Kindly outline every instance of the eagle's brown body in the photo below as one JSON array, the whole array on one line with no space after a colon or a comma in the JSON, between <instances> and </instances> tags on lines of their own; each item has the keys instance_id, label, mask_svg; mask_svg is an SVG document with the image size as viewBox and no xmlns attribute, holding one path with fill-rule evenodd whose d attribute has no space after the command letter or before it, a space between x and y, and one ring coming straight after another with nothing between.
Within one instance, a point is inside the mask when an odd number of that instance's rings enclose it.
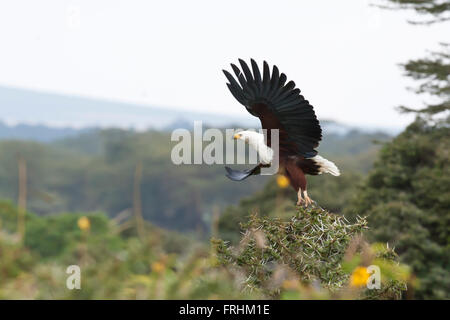
<instances>
[{"instance_id":1,"label":"eagle's brown body","mask_svg":"<svg viewBox=\"0 0 450 320\"><path fill-rule=\"evenodd\" d=\"M289 180L290 184L297 193L300 190L307 191L307 185L306 174L313 175L319 174L319 166L313 161L298 154L295 144L288 139L288 133L283 127L279 120L275 117L274 113L270 111L267 105L262 103L258 103L253 106L252 109L261 120L262 128L267 129L266 140L266 144L271 148L271 136L270 129L279 129L279 161L280 171L284 173Z\"/></svg>"},{"instance_id":2,"label":"eagle's brown body","mask_svg":"<svg viewBox=\"0 0 450 320\"><path fill-rule=\"evenodd\" d=\"M298 191L300 187L303 191L307 189L307 183L305 175L307 174L312 175L317 175L319 171L318 170L318 166L312 161L304 158L300 156L294 156L284 157L280 156L280 167L284 170L285 174L288 178L292 187L297 191Z\"/></svg>"}]
</instances>

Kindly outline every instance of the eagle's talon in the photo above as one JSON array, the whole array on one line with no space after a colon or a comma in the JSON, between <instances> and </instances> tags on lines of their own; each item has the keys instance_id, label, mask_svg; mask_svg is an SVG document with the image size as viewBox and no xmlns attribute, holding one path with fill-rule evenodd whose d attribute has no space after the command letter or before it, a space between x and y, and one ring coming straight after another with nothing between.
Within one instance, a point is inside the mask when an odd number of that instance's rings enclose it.
<instances>
[{"instance_id":1,"label":"eagle's talon","mask_svg":"<svg viewBox=\"0 0 450 320\"><path fill-rule=\"evenodd\" d=\"M302 204L305 208L308 207L314 203L314 202L308 195L306 190L304 191L301 189L299 189L298 193L298 197L297 206L302 206Z\"/></svg>"},{"instance_id":2,"label":"eagle's talon","mask_svg":"<svg viewBox=\"0 0 450 320\"><path fill-rule=\"evenodd\" d=\"M310 198L309 197L305 197L305 206L308 207L313 204L313 200Z\"/></svg>"}]
</instances>

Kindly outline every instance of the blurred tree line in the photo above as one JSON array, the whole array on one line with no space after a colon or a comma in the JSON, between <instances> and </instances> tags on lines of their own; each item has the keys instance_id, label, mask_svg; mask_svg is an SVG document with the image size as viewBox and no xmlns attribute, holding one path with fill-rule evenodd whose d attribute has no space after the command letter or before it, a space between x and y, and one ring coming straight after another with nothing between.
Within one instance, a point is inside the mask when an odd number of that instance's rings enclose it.
<instances>
[{"instance_id":1,"label":"blurred tree line","mask_svg":"<svg viewBox=\"0 0 450 320\"><path fill-rule=\"evenodd\" d=\"M268 180L267 176L247 180L245 184L235 183L226 179L223 165L175 165L170 161L171 149L177 143L170 143L170 133L155 131L139 132L117 129L109 129L83 133L79 137L67 139L50 144L16 140L0 141L0 198L17 201L18 183L18 159L23 158L27 164L28 209L40 215L64 212L78 212L101 211L113 217L123 212L133 212L133 201L135 189L135 175L138 164L142 166L139 186L142 216L157 225L171 230L194 231L204 235L208 235L213 212L232 204L237 204L238 200L259 190ZM325 140L329 140L329 144L322 147L321 152L335 160L349 173L338 182L331 180L316 180L325 188L330 189L330 209L341 209L344 197L337 197L333 195L339 188L342 192L349 193L355 179L361 178L371 165L379 146L372 144L373 139L385 141L391 137L381 133L370 134L358 131L352 131L345 135L329 134Z\"/></svg>"}]
</instances>

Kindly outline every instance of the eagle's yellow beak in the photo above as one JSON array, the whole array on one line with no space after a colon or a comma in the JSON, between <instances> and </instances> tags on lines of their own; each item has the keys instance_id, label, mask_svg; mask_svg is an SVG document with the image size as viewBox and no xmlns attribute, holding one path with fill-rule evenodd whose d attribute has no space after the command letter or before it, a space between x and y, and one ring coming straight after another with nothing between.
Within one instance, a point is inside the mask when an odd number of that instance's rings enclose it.
<instances>
[{"instance_id":1,"label":"eagle's yellow beak","mask_svg":"<svg viewBox=\"0 0 450 320\"><path fill-rule=\"evenodd\" d=\"M237 133L233 136L234 139L238 139L241 138L241 134Z\"/></svg>"}]
</instances>

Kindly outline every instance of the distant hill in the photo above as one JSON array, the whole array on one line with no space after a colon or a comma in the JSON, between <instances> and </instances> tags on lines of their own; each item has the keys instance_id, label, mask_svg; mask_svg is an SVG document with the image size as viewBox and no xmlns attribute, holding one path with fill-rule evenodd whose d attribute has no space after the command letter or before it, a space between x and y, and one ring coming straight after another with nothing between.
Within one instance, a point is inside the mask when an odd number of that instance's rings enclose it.
<instances>
[{"instance_id":1,"label":"distant hill","mask_svg":"<svg viewBox=\"0 0 450 320\"><path fill-rule=\"evenodd\" d=\"M95 130L94 128L90 129L59 128L55 128L42 125L19 124L11 126L5 124L0 121L0 140L28 140L49 143L58 140L77 136Z\"/></svg>"},{"instance_id":2,"label":"distant hill","mask_svg":"<svg viewBox=\"0 0 450 320\"><path fill-rule=\"evenodd\" d=\"M0 120L0 140L27 140L48 143L71 138L75 138L86 133L94 133L102 129L98 127L82 128L62 127L57 127L40 124L34 124L20 123L12 125L8 125ZM347 135L351 132L358 132L355 134L366 134L360 130L331 121L320 121L325 135L334 135L338 138L341 138ZM180 117L162 128L161 131L168 132L180 128L184 128L189 130L193 130L193 121L189 121L181 117ZM232 128L243 127L239 123L235 123L231 122L226 127ZM212 126L205 122L204 129ZM259 123L254 127L259 129ZM366 133L369 135L372 133L368 132ZM382 135L386 135L388 134L380 133ZM219 126L223 128L225 126ZM135 131L130 129L129 131Z\"/></svg>"},{"instance_id":3,"label":"distant hill","mask_svg":"<svg viewBox=\"0 0 450 320\"><path fill-rule=\"evenodd\" d=\"M21 124L14 126L8 126L0 124L0 139L27 139L45 142L72 136L78 134L77 128L109 128L113 127L125 129L135 129L139 130L151 128L168 131L178 128L192 128L193 122L200 119L207 126L226 128L259 128L260 124L258 119L249 115L244 117L195 112L183 111L172 109L97 99L83 97L41 92L30 90L0 86L0 122L8 124ZM352 130L356 129L362 132L374 133L378 128L357 128L332 121L321 119L321 124L325 134L333 134L344 135Z\"/></svg>"},{"instance_id":4,"label":"distant hill","mask_svg":"<svg viewBox=\"0 0 450 320\"><path fill-rule=\"evenodd\" d=\"M152 128L161 129L172 125L174 121L184 120L191 123L197 119L214 126L223 126L233 123L246 127L257 124L256 118L221 115L210 113L188 112L167 108L156 107L112 101L34 91L0 86L0 120L9 123L41 124L53 127L73 127L78 128L83 127L113 127L143 129Z\"/></svg>"}]
</instances>

